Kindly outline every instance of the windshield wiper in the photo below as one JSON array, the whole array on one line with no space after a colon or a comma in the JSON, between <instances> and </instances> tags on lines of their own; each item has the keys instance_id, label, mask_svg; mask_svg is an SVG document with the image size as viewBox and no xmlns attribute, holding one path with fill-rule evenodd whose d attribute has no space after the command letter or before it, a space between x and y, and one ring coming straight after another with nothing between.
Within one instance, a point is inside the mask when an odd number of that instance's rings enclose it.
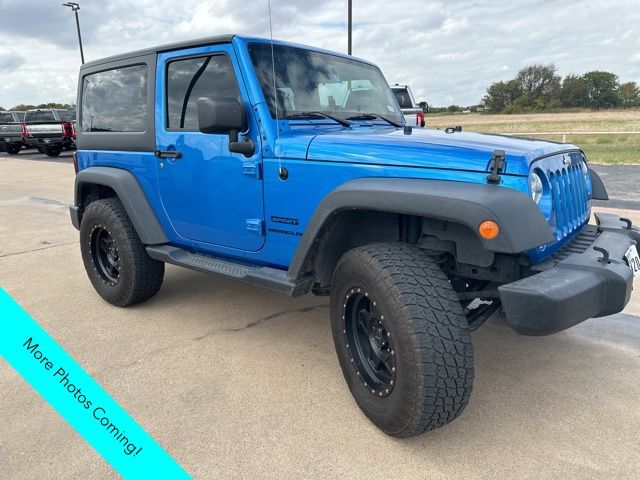
<instances>
[{"instance_id":1,"label":"windshield wiper","mask_svg":"<svg viewBox=\"0 0 640 480\"><path fill-rule=\"evenodd\" d=\"M378 114L372 113L363 113L358 115L347 117L347 120L369 120L380 119L396 127L401 128L404 126L384 116Z\"/></svg>"},{"instance_id":2,"label":"windshield wiper","mask_svg":"<svg viewBox=\"0 0 640 480\"><path fill-rule=\"evenodd\" d=\"M289 114L279 118L284 119L294 119L298 118L300 119L304 118L323 117L332 120L348 128L351 124L351 122L320 111L311 111L309 112L302 112Z\"/></svg>"}]
</instances>

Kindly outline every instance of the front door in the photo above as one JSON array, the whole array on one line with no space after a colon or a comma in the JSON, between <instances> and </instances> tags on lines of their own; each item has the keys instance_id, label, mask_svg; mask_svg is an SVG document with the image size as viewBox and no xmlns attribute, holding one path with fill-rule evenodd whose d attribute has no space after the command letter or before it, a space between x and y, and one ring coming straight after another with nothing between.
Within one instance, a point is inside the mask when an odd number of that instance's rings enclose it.
<instances>
[{"instance_id":1,"label":"front door","mask_svg":"<svg viewBox=\"0 0 640 480\"><path fill-rule=\"evenodd\" d=\"M156 159L159 193L165 211L175 231L184 239L249 251L258 251L264 243L262 182L260 178L260 143L246 90L238 72L237 62L231 45L218 45L158 55L156 90L156 147L162 154ZM254 157L248 158L241 154L229 152L227 134L205 134L198 131L197 102L202 97L236 97L246 107L250 126L246 132L241 132L240 139L251 138L256 146ZM174 151L179 152L179 158L170 157Z\"/></svg>"}]
</instances>

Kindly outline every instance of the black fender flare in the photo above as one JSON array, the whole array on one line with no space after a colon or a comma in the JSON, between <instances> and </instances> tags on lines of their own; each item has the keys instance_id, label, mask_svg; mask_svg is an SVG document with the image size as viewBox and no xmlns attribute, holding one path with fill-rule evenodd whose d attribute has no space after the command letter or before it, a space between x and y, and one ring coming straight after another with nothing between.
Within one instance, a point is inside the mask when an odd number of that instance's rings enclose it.
<instances>
[{"instance_id":1,"label":"black fender flare","mask_svg":"<svg viewBox=\"0 0 640 480\"><path fill-rule=\"evenodd\" d=\"M555 241L555 235L538 207L529 196L515 189L493 185L427 179L389 178L374 177L357 179L346 182L327 195L317 207L307 226L288 270L288 276L295 279L304 274L306 261L322 231L336 213L346 210L370 210L412 215L454 222L465 226L475 233L487 250L500 253L520 253ZM495 239L487 240L478 235L478 225L485 220L493 220L500 226L500 233Z\"/></svg>"},{"instance_id":2,"label":"black fender flare","mask_svg":"<svg viewBox=\"0 0 640 480\"><path fill-rule=\"evenodd\" d=\"M72 219L75 227L79 228L82 212L79 211L81 204L80 194L84 185L100 185L109 187L114 191L122 203L140 238L143 243L149 245L168 243L168 239L138 181L132 173L124 169L108 167L90 167L81 171L76 175L75 186L74 204L71 208Z\"/></svg>"},{"instance_id":3,"label":"black fender flare","mask_svg":"<svg viewBox=\"0 0 640 480\"><path fill-rule=\"evenodd\" d=\"M604 183L596 171L590 167L588 168L590 176L592 187L592 200L610 200Z\"/></svg>"}]
</instances>

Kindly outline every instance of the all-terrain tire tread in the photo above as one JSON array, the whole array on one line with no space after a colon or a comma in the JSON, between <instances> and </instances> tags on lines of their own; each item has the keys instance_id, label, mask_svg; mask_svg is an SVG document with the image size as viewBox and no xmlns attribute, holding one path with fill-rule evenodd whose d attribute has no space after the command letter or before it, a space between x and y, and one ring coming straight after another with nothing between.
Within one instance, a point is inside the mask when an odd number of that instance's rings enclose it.
<instances>
[{"instance_id":1,"label":"all-terrain tire tread","mask_svg":"<svg viewBox=\"0 0 640 480\"><path fill-rule=\"evenodd\" d=\"M408 313L407 321L415 348L415 355L419 359L415 367L417 391L413 413L410 420L402 430L388 433L401 437L413 436L445 425L460 415L468 403L473 386L474 372L473 352L468 325L458 298L441 268L419 247L401 243L374 243L348 251L339 262L351 261L359 262L377 272L382 291L398 297Z\"/></svg>"},{"instance_id":2,"label":"all-terrain tire tread","mask_svg":"<svg viewBox=\"0 0 640 480\"><path fill-rule=\"evenodd\" d=\"M153 259L149 256L121 202L115 197L93 201L84 212L83 221L88 218L98 218L112 229L112 234L118 237L118 247L121 251L128 250L131 260L123 265L122 277L130 279L130 287L121 298L107 300L116 305L123 307L142 302L154 296L162 286L164 274L164 263ZM90 274L91 281L96 284ZM81 239L82 242L88 239Z\"/></svg>"}]
</instances>

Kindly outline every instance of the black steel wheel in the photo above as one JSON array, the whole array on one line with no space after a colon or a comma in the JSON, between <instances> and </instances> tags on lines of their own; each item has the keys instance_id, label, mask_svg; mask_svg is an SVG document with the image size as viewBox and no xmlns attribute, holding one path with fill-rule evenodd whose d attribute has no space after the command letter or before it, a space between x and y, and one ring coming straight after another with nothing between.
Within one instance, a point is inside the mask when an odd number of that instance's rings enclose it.
<instances>
[{"instance_id":1,"label":"black steel wheel","mask_svg":"<svg viewBox=\"0 0 640 480\"><path fill-rule=\"evenodd\" d=\"M96 270L99 276L109 285L113 286L118 282L120 275L120 261L117 243L106 228L102 225L96 225L91 232L91 253Z\"/></svg>"},{"instance_id":2,"label":"black steel wheel","mask_svg":"<svg viewBox=\"0 0 640 480\"><path fill-rule=\"evenodd\" d=\"M473 352L468 324L456 293L438 264L419 247L400 243L378 243L355 248L345 253L334 270L330 293L332 334L339 362L347 384L358 406L371 421L387 434L398 437L408 437L443 426L461 414L469 401L474 377Z\"/></svg>"},{"instance_id":3,"label":"black steel wheel","mask_svg":"<svg viewBox=\"0 0 640 480\"><path fill-rule=\"evenodd\" d=\"M122 204L118 198L109 198L93 201L83 212L80 231L80 243L83 261L89 278L96 291L108 302L122 307L141 302L155 295L162 285L164 273L164 263L153 259L149 256Z\"/></svg>"},{"instance_id":4,"label":"black steel wheel","mask_svg":"<svg viewBox=\"0 0 640 480\"><path fill-rule=\"evenodd\" d=\"M344 300L343 313L345 325L344 333L347 339L346 348L348 349L356 369L356 374L362 377L364 386L369 387L371 394L381 397L389 395L394 386L397 368L393 343L385 322L384 315L379 312L376 300L362 286L355 286L347 292Z\"/></svg>"}]
</instances>

